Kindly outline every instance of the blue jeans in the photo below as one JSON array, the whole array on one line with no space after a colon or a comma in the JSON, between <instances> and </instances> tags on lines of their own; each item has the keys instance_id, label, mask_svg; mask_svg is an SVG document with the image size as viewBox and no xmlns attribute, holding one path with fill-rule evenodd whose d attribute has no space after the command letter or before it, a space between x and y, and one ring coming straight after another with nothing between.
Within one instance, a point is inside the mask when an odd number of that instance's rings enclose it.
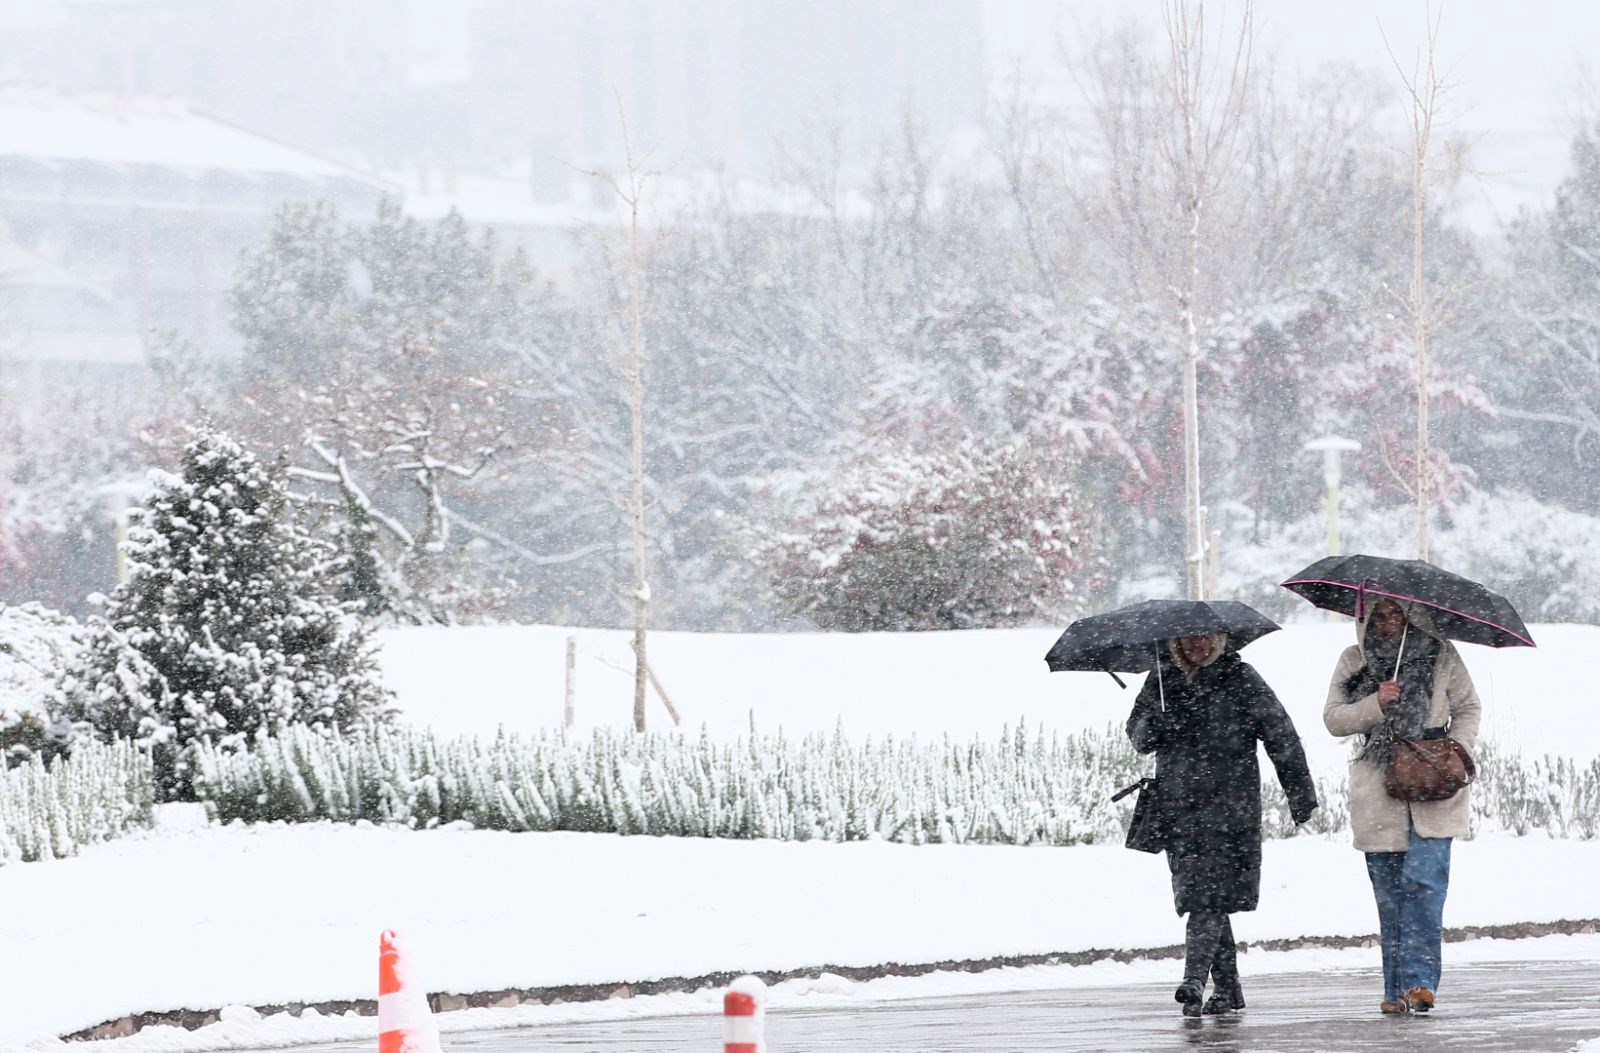
<instances>
[{"instance_id":1,"label":"blue jeans","mask_svg":"<svg viewBox=\"0 0 1600 1053\"><path fill-rule=\"evenodd\" d=\"M1378 908L1386 1000L1398 1000L1408 991L1419 986L1437 992L1441 971L1442 917L1448 886L1452 838L1425 838L1412 831L1407 852L1366 853L1367 865Z\"/></svg>"}]
</instances>

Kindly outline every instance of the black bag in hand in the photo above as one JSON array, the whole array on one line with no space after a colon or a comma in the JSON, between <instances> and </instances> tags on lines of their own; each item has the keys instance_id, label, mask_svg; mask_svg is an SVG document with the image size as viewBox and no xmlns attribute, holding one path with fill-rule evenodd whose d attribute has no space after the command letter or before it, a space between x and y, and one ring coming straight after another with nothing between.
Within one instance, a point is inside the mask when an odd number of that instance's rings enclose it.
<instances>
[{"instance_id":1,"label":"black bag in hand","mask_svg":"<svg viewBox=\"0 0 1600 1053\"><path fill-rule=\"evenodd\" d=\"M1154 790L1155 781L1151 778L1143 778L1119 791L1110 799L1114 803L1136 790L1139 794L1125 837L1125 848L1152 853L1162 853L1166 847L1165 835L1161 828Z\"/></svg>"}]
</instances>

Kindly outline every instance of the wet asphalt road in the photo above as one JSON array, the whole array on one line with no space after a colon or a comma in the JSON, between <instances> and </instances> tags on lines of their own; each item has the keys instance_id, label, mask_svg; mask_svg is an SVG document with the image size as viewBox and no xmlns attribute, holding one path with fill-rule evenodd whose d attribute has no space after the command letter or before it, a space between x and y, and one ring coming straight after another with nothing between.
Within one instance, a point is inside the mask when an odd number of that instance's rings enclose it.
<instances>
[{"instance_id":1,"label":"wet asphalt road","mask_svg":"<svg viewBox=\"0 0 1600 1053\"><path fill-rule=\"evenodd\" d=\"M769 1053L942 1053L1050 1051L1057 1053L1207 1051L1214 1053L1356 1053L1399 1050L1415 1053L1567 1053L1581 1040L1600 1038L1600 968L1593 961L1462 965L1449 968L1437 1010L1426 1016L1384 1017L1376 1011L1381 991L1370 972L1345 971L1260 977L1247 981L1248 1010L1232 1016L1184 1019L1171 997L1171 984L887 1003L836 1011L773 1011L767 1018L766 1036ZM716 1017L682 1017L444 1035L446 1053L716 1053L721 1047L721 1020ZM320 1049L370 1053L370 1043L320 1047Z\"/></svg>"}]
</instances>

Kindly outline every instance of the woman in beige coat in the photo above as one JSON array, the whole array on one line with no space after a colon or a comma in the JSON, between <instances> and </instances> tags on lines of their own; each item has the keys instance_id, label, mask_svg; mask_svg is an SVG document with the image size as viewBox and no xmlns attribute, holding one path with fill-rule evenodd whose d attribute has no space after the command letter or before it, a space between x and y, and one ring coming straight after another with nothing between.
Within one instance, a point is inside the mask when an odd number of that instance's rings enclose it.
<instances>
[{"instance_id":1,"label":"woman in beige coat","mask_svg":"<svg viewBox=\"0 0 1600 1053\"><path fill-rule=\"evenodd\" d=\"M1448 886L1452 838L1469 834L1469 787L1440 802L1408 802L1387 795L1385 777L1394 735L1414 739L1448 734L1473 752L1480 724L1480 702L1465 665L1452 644L1437 635L1425 606L1380 598L1357 623L1357 644L1344 651L1333 675L1323 720L1335 736L1362 736L1349 770L1349 808L1355 848L1365 853L1379 914L1385 991L1380 1008L1383 1013L1427 1012L1433 1007L1441 973L1442 915Z\"/></svg>"}]
</instances>

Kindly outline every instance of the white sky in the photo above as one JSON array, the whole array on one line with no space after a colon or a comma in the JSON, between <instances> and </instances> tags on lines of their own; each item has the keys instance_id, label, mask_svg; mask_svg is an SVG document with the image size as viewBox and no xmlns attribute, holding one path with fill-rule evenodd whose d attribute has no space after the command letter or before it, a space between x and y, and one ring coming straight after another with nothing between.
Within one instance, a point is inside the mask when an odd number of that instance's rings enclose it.
<instances>
[{"instance_id":1,"label":"white sky","mask_svg":"<svg viewBox=\"0 0 1600 1053\"><path fill-rule=\"evenodd\" d=\"M1440 63L1458 84L1448 130L1475 141L1471 162L1482 178L1463 205L1474 223L1512 217L1519 207L1544 204L1566 168L1568 143L1584 100L1584 58L1600 53L1600 4L1589 0L1459 0L1432 5L1439 22ZM1336 61L1379 70L1400 84L1384 42L1384 35L1408 70L1425 44L1429 6L1422 0L1256 0L1257 53L1277 59L1288 74ZM1022 59L1025 68L1041 69L1051 64L1059 28L1131 18L1160 31L1161 0L982 0L990 64L1003 69ZM1209 19L1235 21L1244 5L1238 1L1208 6Z\"/></svg>"}]
</instances>

